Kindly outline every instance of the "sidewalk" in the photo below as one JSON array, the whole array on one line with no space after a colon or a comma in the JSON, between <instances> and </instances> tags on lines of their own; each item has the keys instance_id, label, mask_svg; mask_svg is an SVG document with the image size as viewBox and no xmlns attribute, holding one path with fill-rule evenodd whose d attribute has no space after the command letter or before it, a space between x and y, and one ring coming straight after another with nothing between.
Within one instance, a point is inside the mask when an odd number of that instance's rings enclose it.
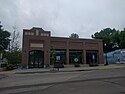
<instances>
[{"instance_id":1,"label":"sidewalk","mask_svg":"<svg viewBox=\"0 0 125 94\"><path fill-rule=\"evenodd\" d=\"M98 70L115 69L113 68L125 68L125 64L109 64L111 65L104 66L104 65L92 67L87 66L81 67L72 67L60 68L59 71L55 68L53 71L53 68L41 68L27 69L17 69L10 71L1 71L0 74L23 74L38 73L44 73L59 72L68 72L83 71Z\"/></svg>"}]
</instances>

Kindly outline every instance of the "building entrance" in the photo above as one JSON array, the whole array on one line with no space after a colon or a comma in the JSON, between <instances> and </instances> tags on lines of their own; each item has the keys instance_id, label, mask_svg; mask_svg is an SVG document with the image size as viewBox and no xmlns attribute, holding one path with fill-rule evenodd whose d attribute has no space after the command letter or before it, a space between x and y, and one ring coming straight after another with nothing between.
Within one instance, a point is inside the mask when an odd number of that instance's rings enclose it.
<instances>
[{"instance_id":1,"label":"building entrance","mask_svg":"<svg viewBox=\"0 0 125 94\"><path fill-rule=\"evenodd\" d=\"M39 50L33 50L29 52L29 64L28 62L29 68L40 68L44 67L44 52Z\"/></svg>"},{"instance_id":2,"label":"building entrance","mask_svg":"<svg viewBox=\"0 0 125 94\"><path fill-rule=\"evenodd\" d=\"M86 51L86 63L90 65L91 66L99 65L98 64L98 51Z\"/></svg>"},{"instance_id":3,"label":"building entrance","mask_svg":"<svg viewBox=\"0 0 125 94\"><path fill-rule=\"evenodd\" d=\"M83 51L81 50L69 50L69 64L73 64L78 63L79 64L83 64Z\"/></svg>"}]
</instances>

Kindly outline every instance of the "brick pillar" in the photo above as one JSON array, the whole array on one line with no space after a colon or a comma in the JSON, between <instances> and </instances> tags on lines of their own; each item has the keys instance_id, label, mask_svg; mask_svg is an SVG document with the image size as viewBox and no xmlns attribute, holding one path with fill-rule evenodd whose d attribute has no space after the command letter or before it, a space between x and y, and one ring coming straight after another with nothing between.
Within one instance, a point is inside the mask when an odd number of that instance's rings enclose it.
<instances>
[{"instance_id":1,"label":"brick pillar","mask_svg":"<svg viewBox=\"0 0 125 94\"><path fill-rule=\"evenodd\" d=\"M68 66L69 62L69 49L66 49L66 63Z\"/></svg>"},{"instance_id":2,"label":"brick pillar","mask_svg":"<svg viewBox=\"0 0 125 94\"><path fill-rule=\"evenodd\" d=\"M104 57L103 53L104 55L103 50L103 45L102 41L97 45L99 45L99 49L98 53L99 59L98 57L99 61L99 64L104 64Z\"/></svg>"},{"instance_id":3,"label":"brick pillar","mask_svg":"<svg viewBox=\"0 0 125 94\"><path fill-rule=\"evenodd\" d=\"M84 64L86 64L86 50L85 49L83 50L84 56L83 54L84 58Z\"/></svg>"},{"instance_id":4,"label":"brick pillar","mask_svg":"<svg viewBox=\"0 0 125 94\"><path fill-rule=\"evenodd\" d=\"M22 64L28 66L29 58L29 51L23 50L22 55Z\"/></svg>"},{"instance_id":5,"label":"brick pillar","mask_svg":"<svg viewBox=\"0 0 125 94\"><path fill-rule=\"evenodd\" d=\"M24 38L24 33L23 35L23 39L22 52L22 65L27 67L28 69L29 56L29 39L25 37Z\"/></svg>"},{"instance_id":6,"label":"brick pillar","mask_svg":"<svg viewBox=\"0 0 125 94\"><path fill-rule=\"evenodd\" d=\"M82 50L82 61L84 65L84 50Z\"/></svg>"},{"instance_id":7,"label":"brick pillar","mask_svg":"<svg viewBox=\"0 0 125 94\"><path fill-rule=\"evenodd\" d=\"M45 50L44 53L44 62L45 66L46 64L50 64L50 55L48 50Z\"/></svg>"}]
</instances>

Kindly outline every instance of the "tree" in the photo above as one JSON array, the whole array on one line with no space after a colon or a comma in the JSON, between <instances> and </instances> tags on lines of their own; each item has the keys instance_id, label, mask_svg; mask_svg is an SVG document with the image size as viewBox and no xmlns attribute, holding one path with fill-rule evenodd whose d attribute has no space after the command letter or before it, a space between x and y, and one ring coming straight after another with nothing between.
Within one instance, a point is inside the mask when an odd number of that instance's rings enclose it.
<instances>
[{"instance_id":1,"label":"tree","mask_svg":"<svg viewBox=\"0 0 125 94\"><path fill-rule=\"evenodd\" d=\"M9 64L13 64L14 65L22 63L21 62L21 54L22 54L20 50L20 36L18 30L17 32L17 27L15 26L13 26L13 33L11 33L11 38L9 51L5 53L5 55L7 59Z\"/></svg>"},{"instance_id":2,"label":"tree","mask_svg":"<svg viewBox=\"0 0 125 94\"><path fill-rule=\"evenodd\" d=\"M11 35L10 49L10 51L18 51L20 47L20 35L18 31L16 26L13 26L13 30L14 30L12 34Z\"/></svg>"},{"instance_id":3,"label":"tree","mask_svg":"<svg viewBox=\"0 0 125 94\"><path fill-rule=\"evenodd\" d=\"M7 51L4 55L5 59L6 57L8 61L8 64L16 65L17 64L21 64L21 59L22 55L21 51L12 51L14 52Z\"/></svg>"},{"instance_id":4,"label":"tree","mask_svg":"<svg viewBox=\"0 0 125 94\"><path fill-rule=\"evenodd\" d=\"M13 27L14 31L12 34L2 28L3 27L0 23L0 52L2 52L3 59L4 58L6 58L9 64L20 64L21 62L21 54L22 54L20 50L19 49L20 45L18 44L20 43L19 40L19 31L18 33L16 27ZM10 49L11 50L7 51L8 47L8 45ZM11 41L10 38L10 34L11 36Z\"/></svg>"},{"instance_id":5,"label":"tree","mask_svg":"<svg viewBox=\"0 0 125 94\"><path fill-rule=\"evenodd\" d=\"M10 42L9 36L10 38L10 33L2 28L4 26L1 25L1 21L0 23L0 52L4 51L8 49L8 46Z\"/></svg>"},{"instance_id":6,"label":"tree","mask_svg":"<svg viewBox=\"0 0 125 94\"><path fill-rule=\"evenodd\" d=\"M75 39L79 38L79 35L75 33L73 33L68 37L70 38L74 38Z\"/></svg>"},{"instance_id":7,"label":"tree","mask_svg":"<svg viewBox=\"0 0 125 94\"><path fill-rule=\"evenodd\" d=\"M111 36L111 39L113 44L113 48L114 50L119 49L120 45L120 31L118 29L117 31L113 32Z\"/></svg>"},{"instance_id":8,"label":"tree","mask_svg":"<svg viewBox=\"0 0 125 94\"><path fill-rule=\"evenodd\" d=\"M51 63L53 66L53 70L54 70L55 58L55 50L52 46L50 50L50 55Z\"/></svg>"},{"instance_id":9,"label":"tree","mask_svg":"<svg viewBox=\"0 0 125 94\"><path fill-rule=\"evenodd\" d=\"M123 31L121 31L120 36L120 43L119 44L121 49L125 48L125 27Z\"/></svg>"},{"instance_id":10,"label":"tree","mask_svg":"<svg viewBox=\"0 0 125 94\"><path fill-rule=\"evenodd\" d=\"M120 32L115 29L107 28L105 29L104 29L99 32L96 32L93 36L92 34L92 38L97 39L102 39L103 41L103 45L104 51L105 53L115 50L119 48L119 40L120 42L119 37Z\"/></svg>"}]
</instances>

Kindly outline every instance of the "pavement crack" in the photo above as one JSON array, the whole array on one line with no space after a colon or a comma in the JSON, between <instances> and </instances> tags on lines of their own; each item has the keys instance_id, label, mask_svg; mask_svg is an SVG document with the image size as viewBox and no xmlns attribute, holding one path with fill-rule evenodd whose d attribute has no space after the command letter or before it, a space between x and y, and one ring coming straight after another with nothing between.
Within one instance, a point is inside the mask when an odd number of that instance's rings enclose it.
<instances>
[{"instance_id":1,"label":"pavement crack","mask_svg":"<svg viewBox=\"0 0 125 94\"><path fill-rule=\"evenodd\" d=\"M99 78L89 79L75 80L71 80L59 82L43 83L36 84L26 85L17 86L9 87L4 87L0 88L0 91L10 90L14 89L25 88L30 87L43 86L54 85L61 84L72 83L83 82L90 81L103 80L112 79L125 78L125 76L120 76L118 77L111 77ZM121 84L110 82L111 83L119 85ZM125 87L125 86L120 85L123 87ZM108 80L108 82L109 82L109 81Z\"/></svg>"},{"instance_id":2,"label":"pavement crack","mask_svg":"<svg viewBox=\"0 0 125 94\"><path fill-rule=\"evenodd\" d=\"M107 80L103 81L103 82L110 83L116 85L123 87L125 87L124 85L111 81L105 81Z\"/></svg>"},{"instance_id":3,"label":"pavement crack","mask_svg":"<svg viewBox=\"0 0 125 94\"><path fill-rule=\"evenodd\" d=\"M32 89L25 91L13 93L9 93L12 94L24 94L28 92L32 92L37 91L35 92L40 91L42 91L40 90L44 91L52 87L53 86L54 86L54 84L52 85L46 86L48 87L41 89L43 88L32 90ZM27 88L28 88L28 87L27 86Z\"/></svg>"},{"instance_id":4,"label":"pavement crack","mask_svg":"<svg viewBox=\"0 0 125 94\"><path fill-rule=\"evenodd\" d=\"M73 80L79 80L79 77L80 79L82 75L84 75L83 79L84 77L84 79L88 79L85 75L93 71L89 71L83 74L81 74L78 75L67 80L68 81L73 81L71 80L75 81Z\"/></svg>"}]
</instances>

